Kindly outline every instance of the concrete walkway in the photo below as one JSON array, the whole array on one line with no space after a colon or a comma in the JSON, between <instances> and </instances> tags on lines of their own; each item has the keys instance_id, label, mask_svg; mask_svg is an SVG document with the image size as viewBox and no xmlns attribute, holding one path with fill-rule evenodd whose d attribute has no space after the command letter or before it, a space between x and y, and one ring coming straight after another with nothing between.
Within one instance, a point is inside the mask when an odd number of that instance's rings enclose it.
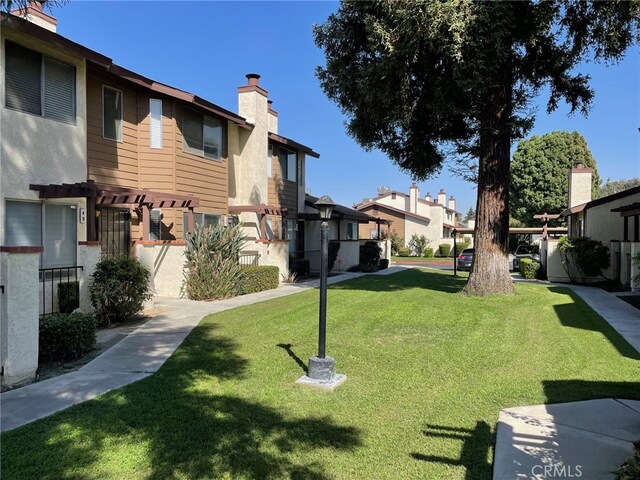
<instances>
[{"instance_id":1,"label":"concrete walkway","mask_svg":"<svg viewBox=\"0 0 640 480\"><path fill-rule=\"evenodd\" d=\"M493 480L564 478L583 478L591 480L611 480L613 470L617 469L633 452L633 442L640 440L640 401L617 399L601 399L548 405L538 405L504 409L499 413L494 461ZM573 290L640 353L640 310L617 298L618 294L607 292L598 288L553 283L552 286L565 287Z\"/></svg>"},{"instance_id":2,"label":"concrete walkway","mask_svg":"<svg viewBox=\"0 0 640 480\"><path fill-rule=\"evenodd\" d=\"M237 297L221 301L203 302L171 298L155 298L154 305L163 312L141 326L128 336L76 371L38 382L0 394L0 431L6 431L47 416L110 391L145 378L158 370L204 316L240 306L248 305L301 292L319 286L319 279L295 284L287 284L275 289ZM328 285L363 276L363 273L346 273L328 278ZM392 267L375 273L377 275L388 275L405 269L401 267Z\"/></svg>"}]
</instances>

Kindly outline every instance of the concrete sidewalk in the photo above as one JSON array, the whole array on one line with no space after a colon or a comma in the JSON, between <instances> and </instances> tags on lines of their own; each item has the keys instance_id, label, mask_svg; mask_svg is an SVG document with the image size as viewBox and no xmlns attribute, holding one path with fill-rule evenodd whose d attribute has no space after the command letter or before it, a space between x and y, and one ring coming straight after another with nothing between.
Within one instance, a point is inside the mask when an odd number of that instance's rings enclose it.
<instances>
[{"instance_id":1,"label":"concrete sidewalk","mask_svg":"<svg viewBox=\"0 0 640 480\"><path fill-rule=\"evenodd\" d=\"M145 378L158 370L204 316L241 306L249 305L305 291L319 286L319 279L293 284L285 284L276 289L236 297L220 301L204 302L181 299L156 297L154 305L164 311L78 370L12 390L0 394L0 431L10 430L110 391ZM366 275L361 273L346 273L328 278L329 285ZM389 275L405 269L401 267L392 267L375 273L374 275Z\"/></svg>"},{"instance_id":2,"label":"concrete sidewalk","mask_svg":"<svg viewBox=\"0 0 640 480\"><path fill-rule=\"evenodd\" d=\"M503 409L500 413L497 427L493 479L500 480L558 478L585 478L590 480L611 479L613 470L617 469L633 451L633 442L640 440L640 401L619 399L600 399L596 400L547 405L540 405ZM619 299L615 293L610 293L598 288L553 283L551 286L568 288L574 291L640 353L640 310Z\"/></svg>"}]
</instances>

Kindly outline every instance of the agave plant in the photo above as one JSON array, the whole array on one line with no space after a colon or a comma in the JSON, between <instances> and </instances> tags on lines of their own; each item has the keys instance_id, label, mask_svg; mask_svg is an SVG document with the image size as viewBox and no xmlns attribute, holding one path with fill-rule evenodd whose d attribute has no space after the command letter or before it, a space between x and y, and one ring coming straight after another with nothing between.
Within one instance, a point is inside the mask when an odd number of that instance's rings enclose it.
<instances>
[{"instance_id":1,"label":"agave plant","mask_svg":"<svg viewBox=\"0 0 640 480\"><path fill-rule=\"evenodd\" d=\"M185 251L186 261L184 271L184 279L181 289L182 295L194 300L210 300L226 298L236 295L240 287L242 276L242 271L239 261L239 255L245 243L246 238L243 234L242 223L231 227L224 227L217 225L204 227L200 225L196 225L192 234L188 237Z\"/></svg>"}]
</instances>

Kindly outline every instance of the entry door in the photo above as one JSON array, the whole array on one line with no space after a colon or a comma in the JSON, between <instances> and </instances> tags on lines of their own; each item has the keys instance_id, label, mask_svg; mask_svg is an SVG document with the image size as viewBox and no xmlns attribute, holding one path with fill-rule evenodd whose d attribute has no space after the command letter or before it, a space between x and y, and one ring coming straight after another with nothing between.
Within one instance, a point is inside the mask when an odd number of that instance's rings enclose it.
<instances>
[{"instance_id":1,"label":"entry door","mask_svg":"<svg viewBox=\"0 0 640 480\"><path fill-rule=\"evenodd\" d=\"M129 257L130 251L130 223L131 215L129 209L103 208L97 209L96 227L99 241L101 242L102 258L111 258L124 255Z\"/></svg>"}]
</instances>

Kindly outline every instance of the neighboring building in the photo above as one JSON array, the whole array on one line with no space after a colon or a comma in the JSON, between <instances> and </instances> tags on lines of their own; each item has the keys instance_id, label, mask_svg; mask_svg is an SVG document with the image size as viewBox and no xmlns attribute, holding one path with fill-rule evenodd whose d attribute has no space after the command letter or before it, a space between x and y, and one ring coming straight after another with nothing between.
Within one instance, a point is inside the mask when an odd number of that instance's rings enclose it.
<instances>
[{"instance_id":1,"label":"neighboring building","mask_svg":"<svg viewBox=\"0 0 640 480\"><path fill-rule=\"evenodd\" d=\"M573 237L587 237L599 241L610 249L611 264L608 270L604 272L605 277L616 280L623 285L630 285L631 278L638 270L632 266L631 258L635 253L640 252L640 187L636 187L591 201L591 188L592 170L579 163L569 173L568 208L562 212L561 216L566 217L568 224L568 236ZM550 280L569 281L562 267L557 253L556 242L550 241L548 247L548 275Z\"/></svg>"},{"instance_id":2,"label":"neighboring building","mask_svg":"<svg viewBox=\"0 0 640 480\"><path fill-rule=\"evenodd\" d=\"M433 199L429 193L422 199L417 184L413 183L410 187L408 195L401 192L391 191L353 206L356 210L389 223L381 229L387 234L394 231L408 244L413 234L422 234L430 241L430 245L435 248L440 244L444 243L453 244L452 230L459 226L460 213L456 211L456 200L452 195L448 201L445 190L440 190L436 199ZM360 238L378 238L380 228L377 222L373 220L369 224L360 226Z\"/></svg>"}]
</instances>

